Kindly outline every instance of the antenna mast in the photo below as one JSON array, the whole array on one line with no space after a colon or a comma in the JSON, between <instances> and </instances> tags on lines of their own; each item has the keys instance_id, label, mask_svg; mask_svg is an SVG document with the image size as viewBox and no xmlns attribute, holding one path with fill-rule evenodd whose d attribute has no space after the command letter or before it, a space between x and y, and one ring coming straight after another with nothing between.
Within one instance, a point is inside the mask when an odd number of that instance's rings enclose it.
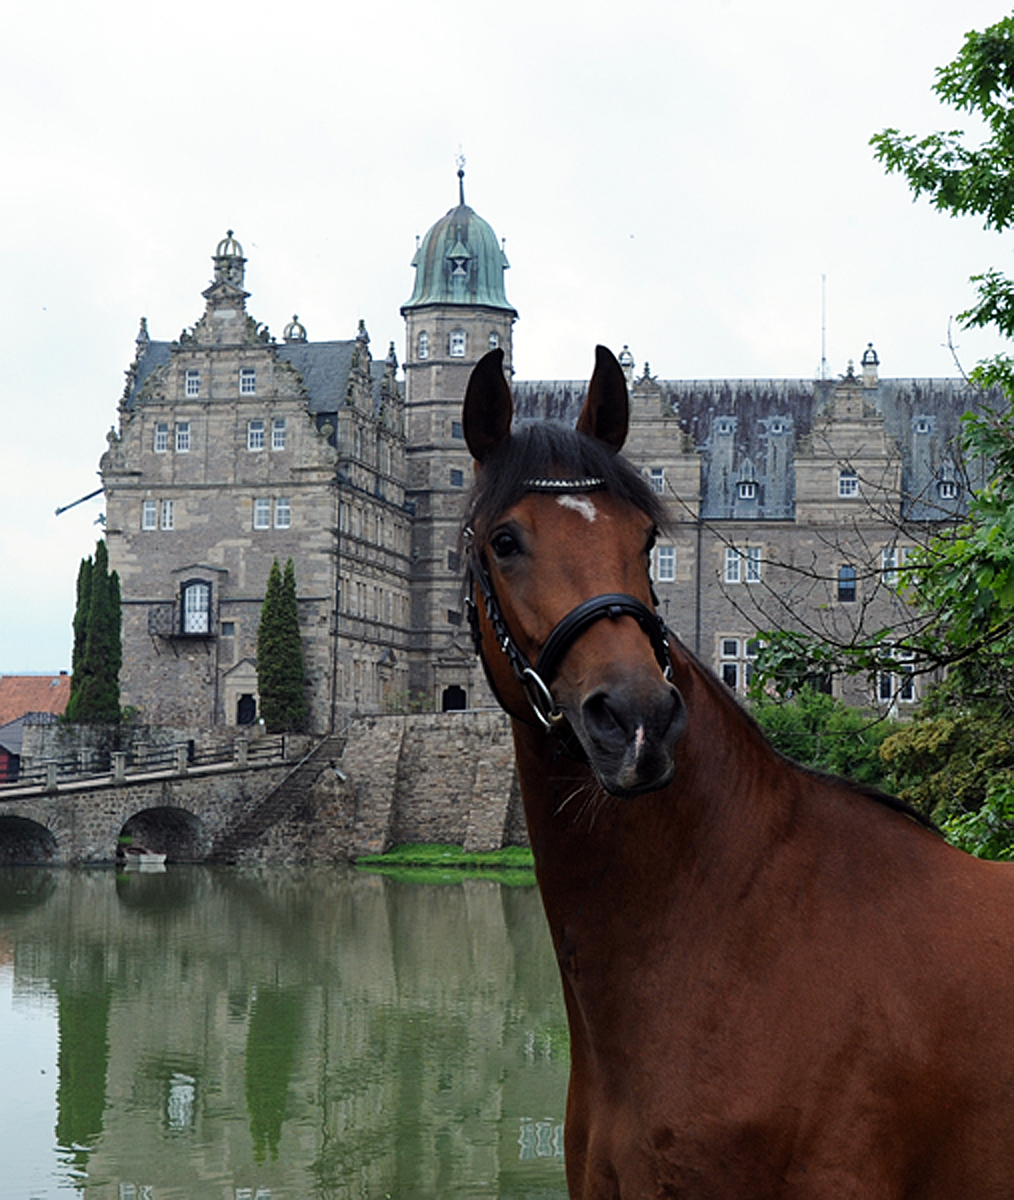
<instances>
[{"instance_id":1,"label":"antenna mast","mask_svg":"<svg viewBox=\"0 0 1014 1200\"><path fill-rule=\"evenodd\" d=\"M826 335L826 274L822 274L821 279L821 349L820 378L822 382L827 380Z\"/></svg>"}]
</instances>

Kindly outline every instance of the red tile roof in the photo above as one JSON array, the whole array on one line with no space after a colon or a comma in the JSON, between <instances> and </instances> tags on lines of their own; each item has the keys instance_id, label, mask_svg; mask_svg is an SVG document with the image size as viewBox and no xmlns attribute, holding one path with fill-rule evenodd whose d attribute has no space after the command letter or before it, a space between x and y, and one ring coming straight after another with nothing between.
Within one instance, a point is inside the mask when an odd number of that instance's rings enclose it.
<instances>
[{"instance_id":1,"label":"red tile roof","mask_svg":"<svg viewBox=\"0 0 1014 1200\"><path fill-rule=\"evenodd\" d=\"M0 676L0 726L31 712L62 714L68 702L70 691L70 677L67 673L54 676L18 676L14 675Z\"/></svg>"}]
</instances>

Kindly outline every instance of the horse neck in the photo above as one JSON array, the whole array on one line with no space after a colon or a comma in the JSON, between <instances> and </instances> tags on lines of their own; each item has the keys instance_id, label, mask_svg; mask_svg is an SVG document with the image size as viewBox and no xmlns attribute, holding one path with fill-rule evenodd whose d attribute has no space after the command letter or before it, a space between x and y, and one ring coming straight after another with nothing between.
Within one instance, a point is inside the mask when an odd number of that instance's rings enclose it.
<instances>
[{"instance_id":1,"label":"horse neck","mask_svg":"<svg viewBox=\"0 0 1014 1200\"><path fill-rule=\"evenodd\" d=\"M723 686L689 656L675 661L676 681L687 705L688 725L676 748L674 781L659 791L623 801L604 795L588 767L564 757L552 738L515 722L519 774L529 830L547 912L559 905L565 914L595 889L605 898L610 888L598 886L601 879L621 876L644 894L676 896L699 888L703 863L712 882L720 879L724 888L735 888L753 873L766 841L784 837L793 819L795 771L768 746L758 728Z\"/></svg>"}]
</instances>

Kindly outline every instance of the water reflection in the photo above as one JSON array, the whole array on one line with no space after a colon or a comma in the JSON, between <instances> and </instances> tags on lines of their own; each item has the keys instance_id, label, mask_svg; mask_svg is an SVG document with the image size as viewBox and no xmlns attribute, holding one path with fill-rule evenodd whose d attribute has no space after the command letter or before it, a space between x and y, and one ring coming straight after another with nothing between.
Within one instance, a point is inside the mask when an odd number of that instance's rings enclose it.
<instances>
[{"instance_id":1,"label":"water reflection","mask_svg":"<svg viewBox=\"0 0 1014 1200\"><path fill-rule=\"evenodd\" d=\"M173 867L163 874L23 870L0 872L0 962L13 960L13 1006L32 996L55 1010L59 1033L55 1111L40 1113L58 1144L45 1190L9 1192L42 1197L83 1194L90 1200L257 1200L490 1197L542 1200L564 1196L561 1131L567 1072L566 1028L555 970L536 891L476 880L443 887L411 885L340 869L249 872ZM6 1186L38 1177L38 1164L18 1163L14 1146L15 1166L3 1168ZM52 1037L51 1025L41 1022L38 1035ZM11 1016L10 1001L0 1011L0 1024ZM4 1081L17 1095L18 1076Z\"/></svg>"}]
</instances>

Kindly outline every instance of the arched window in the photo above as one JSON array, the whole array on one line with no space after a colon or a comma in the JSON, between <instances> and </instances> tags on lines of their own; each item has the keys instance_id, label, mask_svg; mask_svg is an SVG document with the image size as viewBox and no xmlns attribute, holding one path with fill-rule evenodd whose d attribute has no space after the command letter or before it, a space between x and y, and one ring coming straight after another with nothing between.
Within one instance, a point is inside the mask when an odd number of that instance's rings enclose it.
<instances>
[{"instance_id":1,"label":"arched window","mask_svg":"<svg viewBox=\"0 0 1014 1200\"><path fill-rule=\"evenodd\" d=\"M210 633L211 627L211 585L202 581L190 581L181 587L181 613L182 617L181 630L183 634L197 635Z\"/></svg>"},{"instance_id":2,"label":"arched window","mask_svg":"<svg viewBox=\"0 0 1014 1200\"><path fill-rule=\"evenodd\" d=\"M466 334L464 330L455 330L450 333L448 343L448 352L451 357L464 357L466 352Z\"/></svg>"},{"instance_id":3,"label":"arched window","mask_svg":"<svg viewBox=\"0 0 1014 1200\"><path fill-rule=\"evenodd\" d=\"M498 332L494 330L489 333L488 346L489 350L499 349L500 341Z\"/></svg>"},{"instance_id":4,"label":"arched window","mask_svg":"<svg viewBox=\"0 0 1014 1200\"><path fill-rule=\"evenodd\" d=\"M424 330L419 333L417 340L417 358L421 360L429 359L429 337L428 332Z\"/></svg>"}]
</instances>

